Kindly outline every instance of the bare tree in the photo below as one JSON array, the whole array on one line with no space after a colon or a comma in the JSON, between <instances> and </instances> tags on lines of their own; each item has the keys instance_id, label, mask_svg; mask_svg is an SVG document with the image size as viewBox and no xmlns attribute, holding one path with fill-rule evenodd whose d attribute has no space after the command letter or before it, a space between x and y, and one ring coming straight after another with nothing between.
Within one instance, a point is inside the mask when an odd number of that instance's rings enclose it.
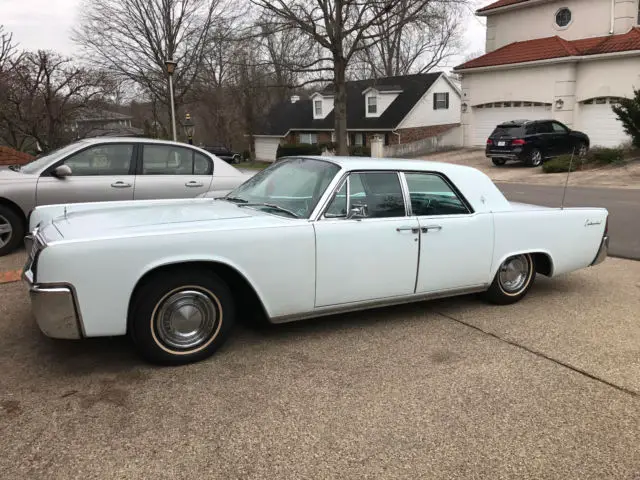
<instances>
[{"instance_id":1,"label":"bare tree","mask_svg":"<svg viewBox=\"0 0 640 480\"><path fill-rule=\"evenodd\" d=\"M44 151L63 145L74 137L72 125L78 111L110 94L109 89L111 85L104 73L93 71L76 65L70 60L50 51L27 52L13 60L6 73L6 88L2 93L0 115L0 134L4 142L17 149L22 149L30 143L37 142Z\"/></svg>"},{"instance_id":2,"label":"bare tree","mask_svg":"<svg viewBox=\"0 0 640 480\"><path fill-rule=\"evenodd\" d=\"M5 32L4 27L0 24L0 74L6 69L6 66L14 55L15 55L17 48L13 41L13 33Z\"/></svg>"},{"instance_id":3,"label":"bare tree","mask_svg":"<svg viewBox=\"0 0 640 480\"><path fill-rule=\"evenodd\" d=\"M221 0L83 0L79 28L74 31L73 39L81 46L93 66L102 69L109 69L123 79L137 84L154 99L168 106L166 59L172 59L178 63L174 78L176 104L180 103L195 82L204 58L210 51L211 36L218 17L223 7Z\"/></svg>"},{"instance_id":4,"label":"bare tree","mask_svg":"<svg viewBox=\"0 0 640 480\"><path fill-rule=\"evenodd\" d=\"M308 63L307 72L332 72L335 91L335 128L338 154L347 154L347 134L346 115L347 97L346 83L347 66L358 52L373 48L387 36L392 35L403 26L414 22L427 7L441 0L418 0L408 1L400 16L396 7L399 0L249 0L277 20L276 25L283 30L293 28L316 43L326 52L329 62L323 57Z\"/></svg>"},{"instance_id":5,"label":"bare tree","mask_svg":"<svg viewBox=\"0 0 640 480\"><path fill-rule=\"evenodd\" d=\"M411 22L400 22L400 26L394 29L393 24L404 17L412 0L399 0L394 7L395 17L384 17L382 22L374 27L378 32L381 40L371 48L363 50L356 55L352 72L357 78L386 77L426 72L439 65L458 52L460 47L462 2L455 0L429 3Z\"/></svg>"}]
</instances>

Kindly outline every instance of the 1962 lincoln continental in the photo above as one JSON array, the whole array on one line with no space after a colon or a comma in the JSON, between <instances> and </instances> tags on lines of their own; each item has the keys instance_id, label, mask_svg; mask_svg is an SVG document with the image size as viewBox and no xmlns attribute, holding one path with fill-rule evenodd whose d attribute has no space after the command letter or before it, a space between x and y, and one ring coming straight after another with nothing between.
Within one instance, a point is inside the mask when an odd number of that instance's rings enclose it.
<instances>
[{"instance_id":1,"label":"1962 lincoln continental","mask_svg":"<svg viewBox=\"0 0 640 480\"><path fill-rule=\"evenodd\" d=\"M523 298L537 275L555 276L598 264L606 258L608 245L608 211L598 208L548 208L509 202L486 175L469 167L415 160L320 157L294 157L273 164L224 197L54 205L35 208L30 220L29 256L23 275L30 288L33 312L40 329L50 337L68 339L103 336L129 335L142 355L154 363L179 364L205 359L226 340L237 318L254 309L274 324L360 309L479 292L490 302L507 305Z\"/></svg>"}]
</instances>

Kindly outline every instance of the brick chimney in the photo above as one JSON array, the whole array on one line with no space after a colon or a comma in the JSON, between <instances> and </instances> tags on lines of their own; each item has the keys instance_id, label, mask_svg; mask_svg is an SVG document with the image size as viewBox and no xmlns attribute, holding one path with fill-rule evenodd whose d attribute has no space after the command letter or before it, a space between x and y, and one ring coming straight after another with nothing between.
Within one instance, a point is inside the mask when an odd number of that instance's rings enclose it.
<instances>
[{"instance_id":1,"label":"brick chimney","mask_svg":"<svg viewBox=\"0 0 640 480\"><path fill-rule=\"evenodd\" d=\"M27 163L34 159L32 155L9 148L11 147L0 146L0 166L15 165L22 165Z\"/></svg>"}]
</instances>

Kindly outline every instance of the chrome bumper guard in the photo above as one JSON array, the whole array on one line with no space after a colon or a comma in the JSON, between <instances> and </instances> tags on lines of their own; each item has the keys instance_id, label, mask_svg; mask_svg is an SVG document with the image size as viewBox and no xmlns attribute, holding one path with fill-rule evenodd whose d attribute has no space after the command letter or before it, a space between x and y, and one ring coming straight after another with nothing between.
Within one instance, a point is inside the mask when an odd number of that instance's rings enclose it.
<instances>
[{"instance_id":1,"label":"chrome bumper guard","mask_svg":"<svg viewBox=\"0 0 640 480\"><path fill-rule=\"evenodd\" d=\"M609 236L605 235L602 240L598 251L596 256L590 266L598 265L604 261L608 254Z\"/></svg>"},{"instance_id":2,"label":"chrome bumper guard","mask_svg":"<svg viewBox=\"0 0 640 480\"><path fill-rule=\"evenodd\" d=\"M26 271L23 275L23 280L28 284L32 311L39 328L43 334L49 337L59 339L81 339L82 335L73 292L71 288L66 286L41 286L32 284L30 277Z\"/></svg>"}]
</instances>

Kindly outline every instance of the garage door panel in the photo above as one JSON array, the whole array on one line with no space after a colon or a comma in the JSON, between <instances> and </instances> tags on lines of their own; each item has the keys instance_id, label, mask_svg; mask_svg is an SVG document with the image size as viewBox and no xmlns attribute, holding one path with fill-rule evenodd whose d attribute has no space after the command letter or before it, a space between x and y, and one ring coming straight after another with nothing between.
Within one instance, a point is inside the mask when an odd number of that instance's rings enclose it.
<instances>
[{"instance_id":1,"label":"garage door panel","mask_svg":"<svg viewBox=\"0 0 640 480\"><path fill-rule=\"evenodd\" d=\"M529 106L521 107L503 107L483 108L473 107L473 119L474 131L473 142L475 146L485 146L486 140L497 125L503 122L511 120L538 120L551 118L551 113L550 106Z\"/></svg>"},{"instance_id":2,"label":"garage door panel","mask_svg":"<svg viewBox=\"0 0 640 480\"><path fill-rule=\"evenodd\" d=\"M621 123L612 109L610 103L595 104L581 104L579 112L579 129L589 136L591 146L608 147L617 147L624 143L628 142L632 139L625 132Z\"/></svg>"},{"instance_id":3,"label":"garage door panel","mask_svg":"<svg viewBox=\"0 0 640 480\"><path fill-rule=\"evenodd\" d=\"M280 142L280 138L266 137L255 137L255 150L256 160L261 161L265 161L272 162L276 160L276 155L278 146Z\"/></svg>"}]
</instances>

